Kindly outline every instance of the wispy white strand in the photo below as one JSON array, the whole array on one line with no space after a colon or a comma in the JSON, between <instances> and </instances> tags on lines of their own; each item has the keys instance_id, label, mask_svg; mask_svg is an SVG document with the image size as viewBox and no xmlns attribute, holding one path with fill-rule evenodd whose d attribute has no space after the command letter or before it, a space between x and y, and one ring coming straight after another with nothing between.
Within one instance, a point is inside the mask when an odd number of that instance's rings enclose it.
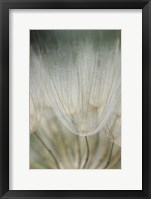
<instances>
[{"instance_id":1,"label":"wispy white strand","mask_svg":"<svg viewBox=\"0 0 151 199\"><path fill-rule=\"evenodd\" d=\"M35 53L31 45L30 52L30 100L30 111L29 109L30 115L30 133L34 132L36 130L41 118L43 112L43 108L46 94L45 95L44 88L45 84L44 77L45 71L43 67L42 66L42 61L41 54L37 52L38 53Z\"/></svg>"},{"instance_id":2,"label":"wispy white strand","mask_svg":"<svg viewBox=\"0 0 151 199\"><path fill-rule=\"evenodd\" d=\"M67 128L73 133L84 136L89 135L93 135L105 127L107 123L110 123L114 117L116 109L117 99L120 94L120 49L119 40L112 42L104 41L100 31L98 35L98 39L94 39L93 35L85 35L85 41L78 41L77 36L73 34L72 40L68 41L65 43L59 40L57 42L57 47L52 48L50 43L46 54L43 58L45 67L48 72L49 78L48 82L49 88L49 94L50 98L53 102L53 107L58 117Z\"/></svg>"}]
</instances>

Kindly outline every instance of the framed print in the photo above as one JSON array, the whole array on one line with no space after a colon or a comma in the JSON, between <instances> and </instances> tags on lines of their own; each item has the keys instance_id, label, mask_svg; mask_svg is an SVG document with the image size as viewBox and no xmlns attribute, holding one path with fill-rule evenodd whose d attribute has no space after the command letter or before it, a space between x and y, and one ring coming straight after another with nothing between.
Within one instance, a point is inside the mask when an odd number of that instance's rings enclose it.
<instances>
[{"instance_id":1,"label":"framed print","mask_svg":"<svg viewBox=\"0 0 151 199\"><path fill-rule=\"evenodd\" d=\"M59 198L63 197L78 198L108 198L117 197L121 198L132 197L150 198L150 148L149 104L150 100L149 89L150 67L150 12L151 4L149 0L123 1L73 1L69 0L62 2L48 0L44 1L40 0L12 0L1 2L1 69L1 122L1 165L1 198Z\"/></svg>"}]
</instances>

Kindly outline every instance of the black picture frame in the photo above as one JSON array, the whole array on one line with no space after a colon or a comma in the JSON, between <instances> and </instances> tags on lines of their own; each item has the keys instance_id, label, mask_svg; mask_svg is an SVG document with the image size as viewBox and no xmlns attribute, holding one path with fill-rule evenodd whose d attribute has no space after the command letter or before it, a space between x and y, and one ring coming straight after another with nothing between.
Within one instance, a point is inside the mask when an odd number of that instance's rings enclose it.
<instances>
[{"instance_id":1,"label":"black picture frame","mask_svg":"<svg viewBox=\"0 0 151 199\"><path fill-rule=\"evenodd\" d=\"M151 63L150 59L151 37L151 0L0 0L0 47L0 111L0 173L0 194L1 198L14 198L12 199L19 198L66 198L97 198L104 199L117 198L121 199L130 198L128 199L136 198L147 199L151 198L151 167L150 169L151 161L151 135L150 118L149 114L151 111L150 103L151 101L151 92L149 92L151 89ZM143 120L142 137L142 145L143 149L142 154L142 170L143 175L142 178L142 190L114 190L116 191L108 190L96 190L98 191L90 190L81 190L77 191L73 190L65 190L63 191L59 190L55 191L51 190L42 191L32 190L9 190L9 9L142 9L142 83L142 100L143 104L142 116Z\"/></svg>"}]
</instances>

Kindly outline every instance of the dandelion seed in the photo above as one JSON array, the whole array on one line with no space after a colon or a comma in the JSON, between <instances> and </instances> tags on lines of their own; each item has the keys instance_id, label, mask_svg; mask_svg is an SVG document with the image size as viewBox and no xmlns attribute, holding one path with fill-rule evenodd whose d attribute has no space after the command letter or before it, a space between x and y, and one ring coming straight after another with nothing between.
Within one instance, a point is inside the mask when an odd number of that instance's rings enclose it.
<instances>
[{"instance_id":1,"label":"dandelion seed","mask_svg":"<svg viewBox=\"0 0 151 199\"><path fill-rule=\"evenodd\" d=\"M50 91L49 94L52 101L53 99L53 107L58 117L67 128L72 132L78 135L85 136L95 134L105 127L105 125L111 121L114 116L113 113L116 109L117 99L120 94L120 47L119 40L111 41L106 38L106 31L96 32L92 31L88 32L83 32L83 36L79 38L79 32L71 32L70 36L62 32L58 34L62 34L61 40L57 39L57 32L54 33L54 44L48 44L48 48L44 60L45 66L49 76L49 82L48 82Z\"/></svg>"},{"instance_id":2,"label":"dandelion seed","mask_svg":"<svg viewBox=\"0 0 151 199\"><path fill-rule=\"evenodd\" d=\"M40 61L40 58L38 58L38 55L36 55L32 47L31 46L30 55L30 101L29 99L30 105L30 111L29 109L30 115L30 133L34 132L36 129L40 121L43 110L43 98L41 97L43 93L43 82L45 82L41 79L43 78L42 69Z\"/></svg>"},{"instance_id":3,"label":"dandelion seed","mask_svg":"<svg viewBox=\"0 0 151 199\"><path fill-rule=\"evenodd\" d=\"M47 150L51 156L50 161L46 158L49 163L48 168L105 168L114 167L113 163L114 155L118 152L116 164L120 161L120 147L115 146L115 144L120 145L121 123L121 105L120 92L121 88L120 75L120 47L119 36L111 39L112 35L108 35L109 31L77 31L44 31L46 42L38 38L40 46L36 46L36 49L31 48L30 95L30 132L34 132L38 128L38 135L42 144ZM46 118L45 112L50 111ZM94 136L88 138L91 134ZM105 132L105 139L103 132ZM80 136L75 136L75 134Z\"/></svg>"}]
</instances>

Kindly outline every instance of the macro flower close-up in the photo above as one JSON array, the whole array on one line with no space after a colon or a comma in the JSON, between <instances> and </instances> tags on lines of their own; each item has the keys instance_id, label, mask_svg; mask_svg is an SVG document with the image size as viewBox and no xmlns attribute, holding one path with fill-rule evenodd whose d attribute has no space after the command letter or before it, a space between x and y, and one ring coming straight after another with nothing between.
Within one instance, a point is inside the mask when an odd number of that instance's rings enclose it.
<instances>
[{"instance_id":1,"label":"macro flower close-up","mask_svg":"<svg viewBox=\"0 0 151 199\"><path fill-rule=\"evenodd\" d=\"M30 169L121 169L121 77L121 30L30 30L30 113L29 118L30 128Z\"/></svg>"}]
</instances>

